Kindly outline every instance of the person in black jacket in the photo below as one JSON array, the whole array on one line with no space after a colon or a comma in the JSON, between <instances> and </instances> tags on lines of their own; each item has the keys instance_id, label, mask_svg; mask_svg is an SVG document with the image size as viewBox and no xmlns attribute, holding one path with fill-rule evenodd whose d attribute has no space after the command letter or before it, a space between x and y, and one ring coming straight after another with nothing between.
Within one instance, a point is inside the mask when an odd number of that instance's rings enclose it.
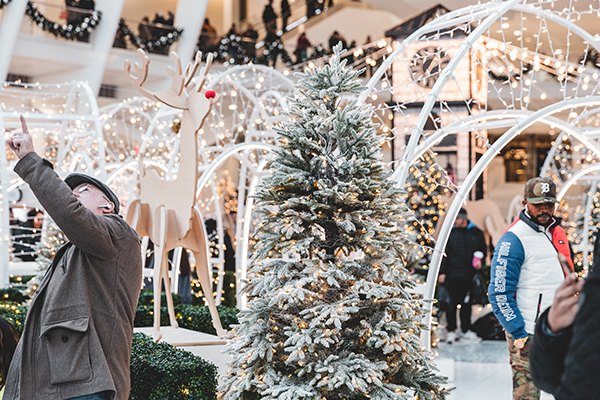
<instances>
[{"instance_id":1,"label":"person in black jacket","mask_svg":"<svg viewBox=\"0 0 600 400\"><path fill-rule=\"evenodd\" d=\"M600 369L600 271L597 265L600 261L600 245L597 231L594 245L592 269L585 281L574 273L569 275L557 290L552 306L543 312L536 322L534 339L531 344L530 357L530 371L536 387L553 395L556 400L586 399L587 400L600 399L596 372Z\"/></svg>"},{"instance_id":2,"label":"person in black jacket","mask_svg":"<svg viewBox=\"0 0 600 400\"><path fill-rule=\"evenodd\" d=\"M265 6L262 17L263 22L265 26L266 31L268 32L272 30L272 29L276 30L276 27L277 15L274 10L272 5L273 1L274 0L269 0L267 5Z\"/></svg>"},{"instance_id":3,"label":"person in black jacket","mask_svg":"<svg viewBox=\"0 0 600 400\"><path fill-rule=\"evenodd\" d=\"M456 219L445 249L446 256L442 261L438 282L445 287L450 297L450 303L447 315L447 327L448 335L446 341L451 343L462 338L471 341L476 341L480 340L474 332L470 331L471 325L471 301L466 299L470 291L476 269L480 269L487 252L487 247L483 233L475 224L468 220L466 209L461 208ZM460 312L462 336L457 333L456 309L459 304L461 305ZM481 252L478 257L474 260L475 252Z\"/></svg>"}]
</instances>

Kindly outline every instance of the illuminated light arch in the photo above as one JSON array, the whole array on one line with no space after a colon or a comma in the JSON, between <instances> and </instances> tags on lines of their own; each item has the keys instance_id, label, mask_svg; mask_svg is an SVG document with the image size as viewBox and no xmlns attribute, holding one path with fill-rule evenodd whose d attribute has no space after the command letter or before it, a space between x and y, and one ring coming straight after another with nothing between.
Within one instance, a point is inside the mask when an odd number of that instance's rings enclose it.
<instances>
[{"instance_id":1,"label":"illuminated light arch","mask_svg":"<svg viewBox=\"0 0 600 400\"><path fill-rule=\"evenodd\" d=\"M250 229L253 200L260 173L262 172L267 163L267 159L263 158L256 167L251 166L254 172L250 187L246 197L247 201L244 209L240 209L242 204L238 203L238 223L236 226L237 230L236 234L238 245L241 249L239 258L236 254L236 288L238 288L238 306L243 309L245 305L245 298L239 294L242 281L246 278L248 258L249 233ZM208 185L209 181L220 167L231 157L250 150L260 150L273 153L277 147L265 143L255 142L248 143L242 143L225 149L211 164L209 168L202 173L197 185L200 189ZM240 215L244 215L242 219L239 218ZM221 293L219 287L217 293ZM219 284L223 281L219 279ZM199 213L203 216L203 212Z\"/></svg>"},{"instance_id":2,"label":"illuminated light arch","mask_svg":"<svg viewBox=\"0 0 600 400\"><path fill-rule=\"evenodd\" d=\"M560 202L571 187L576 184L578 180L594 172L600 171L600 163L596 163L583 168L579 170L570 177L561 187L557 195L557 198Z\"/></svg>"},{"instance_id":3,"label":"illuminated light arch","mask_svg":"<svg viewBox=\"0 0 600 400\"><path fill-rule=\"evenodd\" d=\"M446 217L440 229L434 250L425 286L424 298L432 301L434 294L444 249L454 222L463 203L468 199L467 195L483 171L497 154L513 139L530 126L554 113L577 106L587 106L600 105L600 96L572 99L551 105L533 113L520 124L511 128L506 132L486 151L468 174L456 195L456 197L448 209ZM427 326L431 329L431 303L426 303L427 316L426 321ZM422 341L426 348L430 348L430 335L422 335ZM589 143L595 148L596 152L600 151L596 145ZM578 132L578 139L584 139Z\"/></svg>"},{"instance_id":4,"label":"illuminated light arch","mask_svg":"<svg viewBox=\"0 0 600 400\"><path fill-rule=\"evenodd\" d=\"M589 262L588 255L593 252L593 244L590 243L589 224L592 207L593 194L588 193L585 204L583 216L583 227L579 244L573 245L573 249L582 252L582 262L584 271L588 270L589 266ZM589 177L591 181L590 187L597 189L600 182L600 176L597 175L589 176L596 172L600 171L600 163L595 163L579 170L574 174L562 185L557 197L560 203L570 188L576 184L577 182L585 177Z\"/></svg>"}]
</instances>

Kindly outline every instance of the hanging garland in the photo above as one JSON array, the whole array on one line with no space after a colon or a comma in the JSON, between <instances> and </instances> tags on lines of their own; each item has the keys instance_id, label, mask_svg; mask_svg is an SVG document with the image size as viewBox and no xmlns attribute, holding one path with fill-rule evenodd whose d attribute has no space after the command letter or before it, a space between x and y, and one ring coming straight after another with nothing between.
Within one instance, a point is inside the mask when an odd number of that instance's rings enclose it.
<instances>
[{"instance_id":1,"label":"hanging garland","mask_svg":"<svg viewBox=\"0 0 600 400\"><path fill-rule=\"evenodd\" d=\"M254 60L251 60L246 51L241 44L242 38L238 35L224 35L220 42L218 49L218 57L219 61L223 62L227 62L231 64L246 64Z\"/></svg>"},{"instance_id":2,"label":"hanging garland","mask_svg":"<svg viewBox=\"0 0 600 400\"><path fill-rule=\"evenodd\" d=\"M0 0L0 9L5 8L3 7L7 5L13 0Z\"/></svg>"},{"instance_id":3,"label":"hanging garland","mask_svg":"<svg viewBox=\"0 0 600 400\"><path fill-rule=\"evenodd\" d=\"M61 37L69 40L73 40L77 38L81 38L93 31L99 23L101 19L101 11L91 11L90 15L85 17L82 22L76 25L70 24L61 24L49 20L37 10L36 6L30 1L28 1L26 9L26 13L36 25L37 25L43 30L49 32L58 37Z\"/></svg>"},{"instance_id":4,"label":"hanging garland","mask_svg":"<svg viewBox=\"0 0 600 400\"><path fill-rule=\"evenodd\" d=\"M284 63L288 66L294 64L290 57L280 40L275 41L270 43L266 43L264 52L256 60L256 64L261 64L268 65L271 61L275 63L277 56L281 56Z\"/></svg>"},{"instance_id":5,"label":"hanging garland","mask_svg":"<svg viewBox=\"0 0 600 400\"><path fill-rule=\"evenodd\" d=\"M130 29L123 19L120 19L118 31L135 46L142 49L153 50L163 48L171 45L177 41L182 34L183 30L182 28L173 28L173 31L164 36L162 36L155 40L148 40L141 38Z\"/></svg>"}]
</instances>

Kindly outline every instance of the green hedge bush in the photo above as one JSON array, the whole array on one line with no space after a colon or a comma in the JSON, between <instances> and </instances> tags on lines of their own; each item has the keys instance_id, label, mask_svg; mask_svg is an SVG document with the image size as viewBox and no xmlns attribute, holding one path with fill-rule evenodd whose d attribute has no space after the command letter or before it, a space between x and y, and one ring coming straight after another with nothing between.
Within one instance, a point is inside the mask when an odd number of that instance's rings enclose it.
<instances>
[{"instance_id":1,"label":"green hedge bush","mask_svg":"<svg viewBox=\"0 0 600 400\"><path fill-rule=\"evenodd\" d=\"M216 399L216 382L217 367L201 358L183 350L178 349L164 342L155 343L150 336L139 333L134 333L130 368L131 378L131 400L173 400L180 399L193 400L198 399L207 400ZM180 325L189 329L199 330L200 328L209 333L215 334L208 310L201 310L205 307L182 306L185 310L179 316ZM11 302L0 302L0 315L13 324L21 335L23 329L28 307ZM225 329L229 329L229 325L237 322L237 310L219 306L219 313ZM163 310L164 324L169 324L166 306ZM145 320L150 327L153 323L152 316L146 311L142 313L151 317ZM153 306L142 306L137 309L142 310L146 307ZM183 315L187 316L186 322L183 321Z\"/></svg>"},{"instance_id":2,"label":"green hedge bush","mask_svg":"<svg viewBox=\"0 0 600 400\"><path fill-rule=\"evenodd\" d=\"M234 272L230 271L226 271L223 277L223 287L221 295L221 305L233 308L236 307L237 300L236 299L236 277ZM192 285L192 305L201 306L205 306L205 300L201 286L198 282ZM213 290L217 291L217 285L215 281L218 276L216 272L213 276ZM194 278L197 279L194 270Z\"/></svg>"},{"instance_id":3,"label":"green hedge bush","mask_svg":"<svg viewBox=\"0 0 600 400\"><path fill-rule=\"evenodd\" d=\"M149 305L153 305L154 301L154 295L152 290L143 289L140 294L138 301L138 306ZM182 304L181 299L179 294L172 293L172 297L174 306L180 305ZM164 291L161 294L161 305L166 306L167 304L166 295Z\"/></svg>"},{"instance_id":4,"label":"green hedge bush","mask_svg":"<svg viewBox=\"0 0 600 400\"><path fill-rule=\"evenodd\" d=\"M204 306L202 307L191 305L177 305L175 308L176 319L180 327L210 334L215 335L216 333L212 324L212 319L208 307ZM153 305L143 305L137 307L134 323L134 327L147 327L153 325L154 311ZM237 315L240 310L219 305L217 308L223 328L229 331L231 326L238 323ZM166 307L161 307L161 324L166 326L170 324L167 309Z\"/></svg>"},{"instance_id":5,"label":"green hedge bush","mask_svg":"<svg viewBox=\"0 0 600 400\"><path fill-rule=\"evenodd\" d=\"M164 342L155 342L150 336L140 333L135 333L133 339L131 365L130 363L131 385L130 400L170 400L189 399L216 400L217 374L217 366L187 351L176 348Z\"/></svg>"}]
</instances>

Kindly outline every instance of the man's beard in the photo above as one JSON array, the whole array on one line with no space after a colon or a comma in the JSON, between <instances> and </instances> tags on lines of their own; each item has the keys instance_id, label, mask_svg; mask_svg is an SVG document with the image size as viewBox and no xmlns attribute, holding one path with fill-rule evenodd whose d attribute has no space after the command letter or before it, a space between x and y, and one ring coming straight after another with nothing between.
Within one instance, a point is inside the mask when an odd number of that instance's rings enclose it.
<instances>
[{"instance_id":1,"label":"man's beard","mask_svg":"<svg viewBox=\"0 0 600 400\"><path fill-rule=\"evenodd\" d=\"M539 225L546 226L551 221L552 217L552 215L544 212L540 214L536 217L531 216L531 220L535 223ZM547 216L548 217L548 221L545 224L540 222L538 218L543 216Z\"/></svg>"}]
</instances>

